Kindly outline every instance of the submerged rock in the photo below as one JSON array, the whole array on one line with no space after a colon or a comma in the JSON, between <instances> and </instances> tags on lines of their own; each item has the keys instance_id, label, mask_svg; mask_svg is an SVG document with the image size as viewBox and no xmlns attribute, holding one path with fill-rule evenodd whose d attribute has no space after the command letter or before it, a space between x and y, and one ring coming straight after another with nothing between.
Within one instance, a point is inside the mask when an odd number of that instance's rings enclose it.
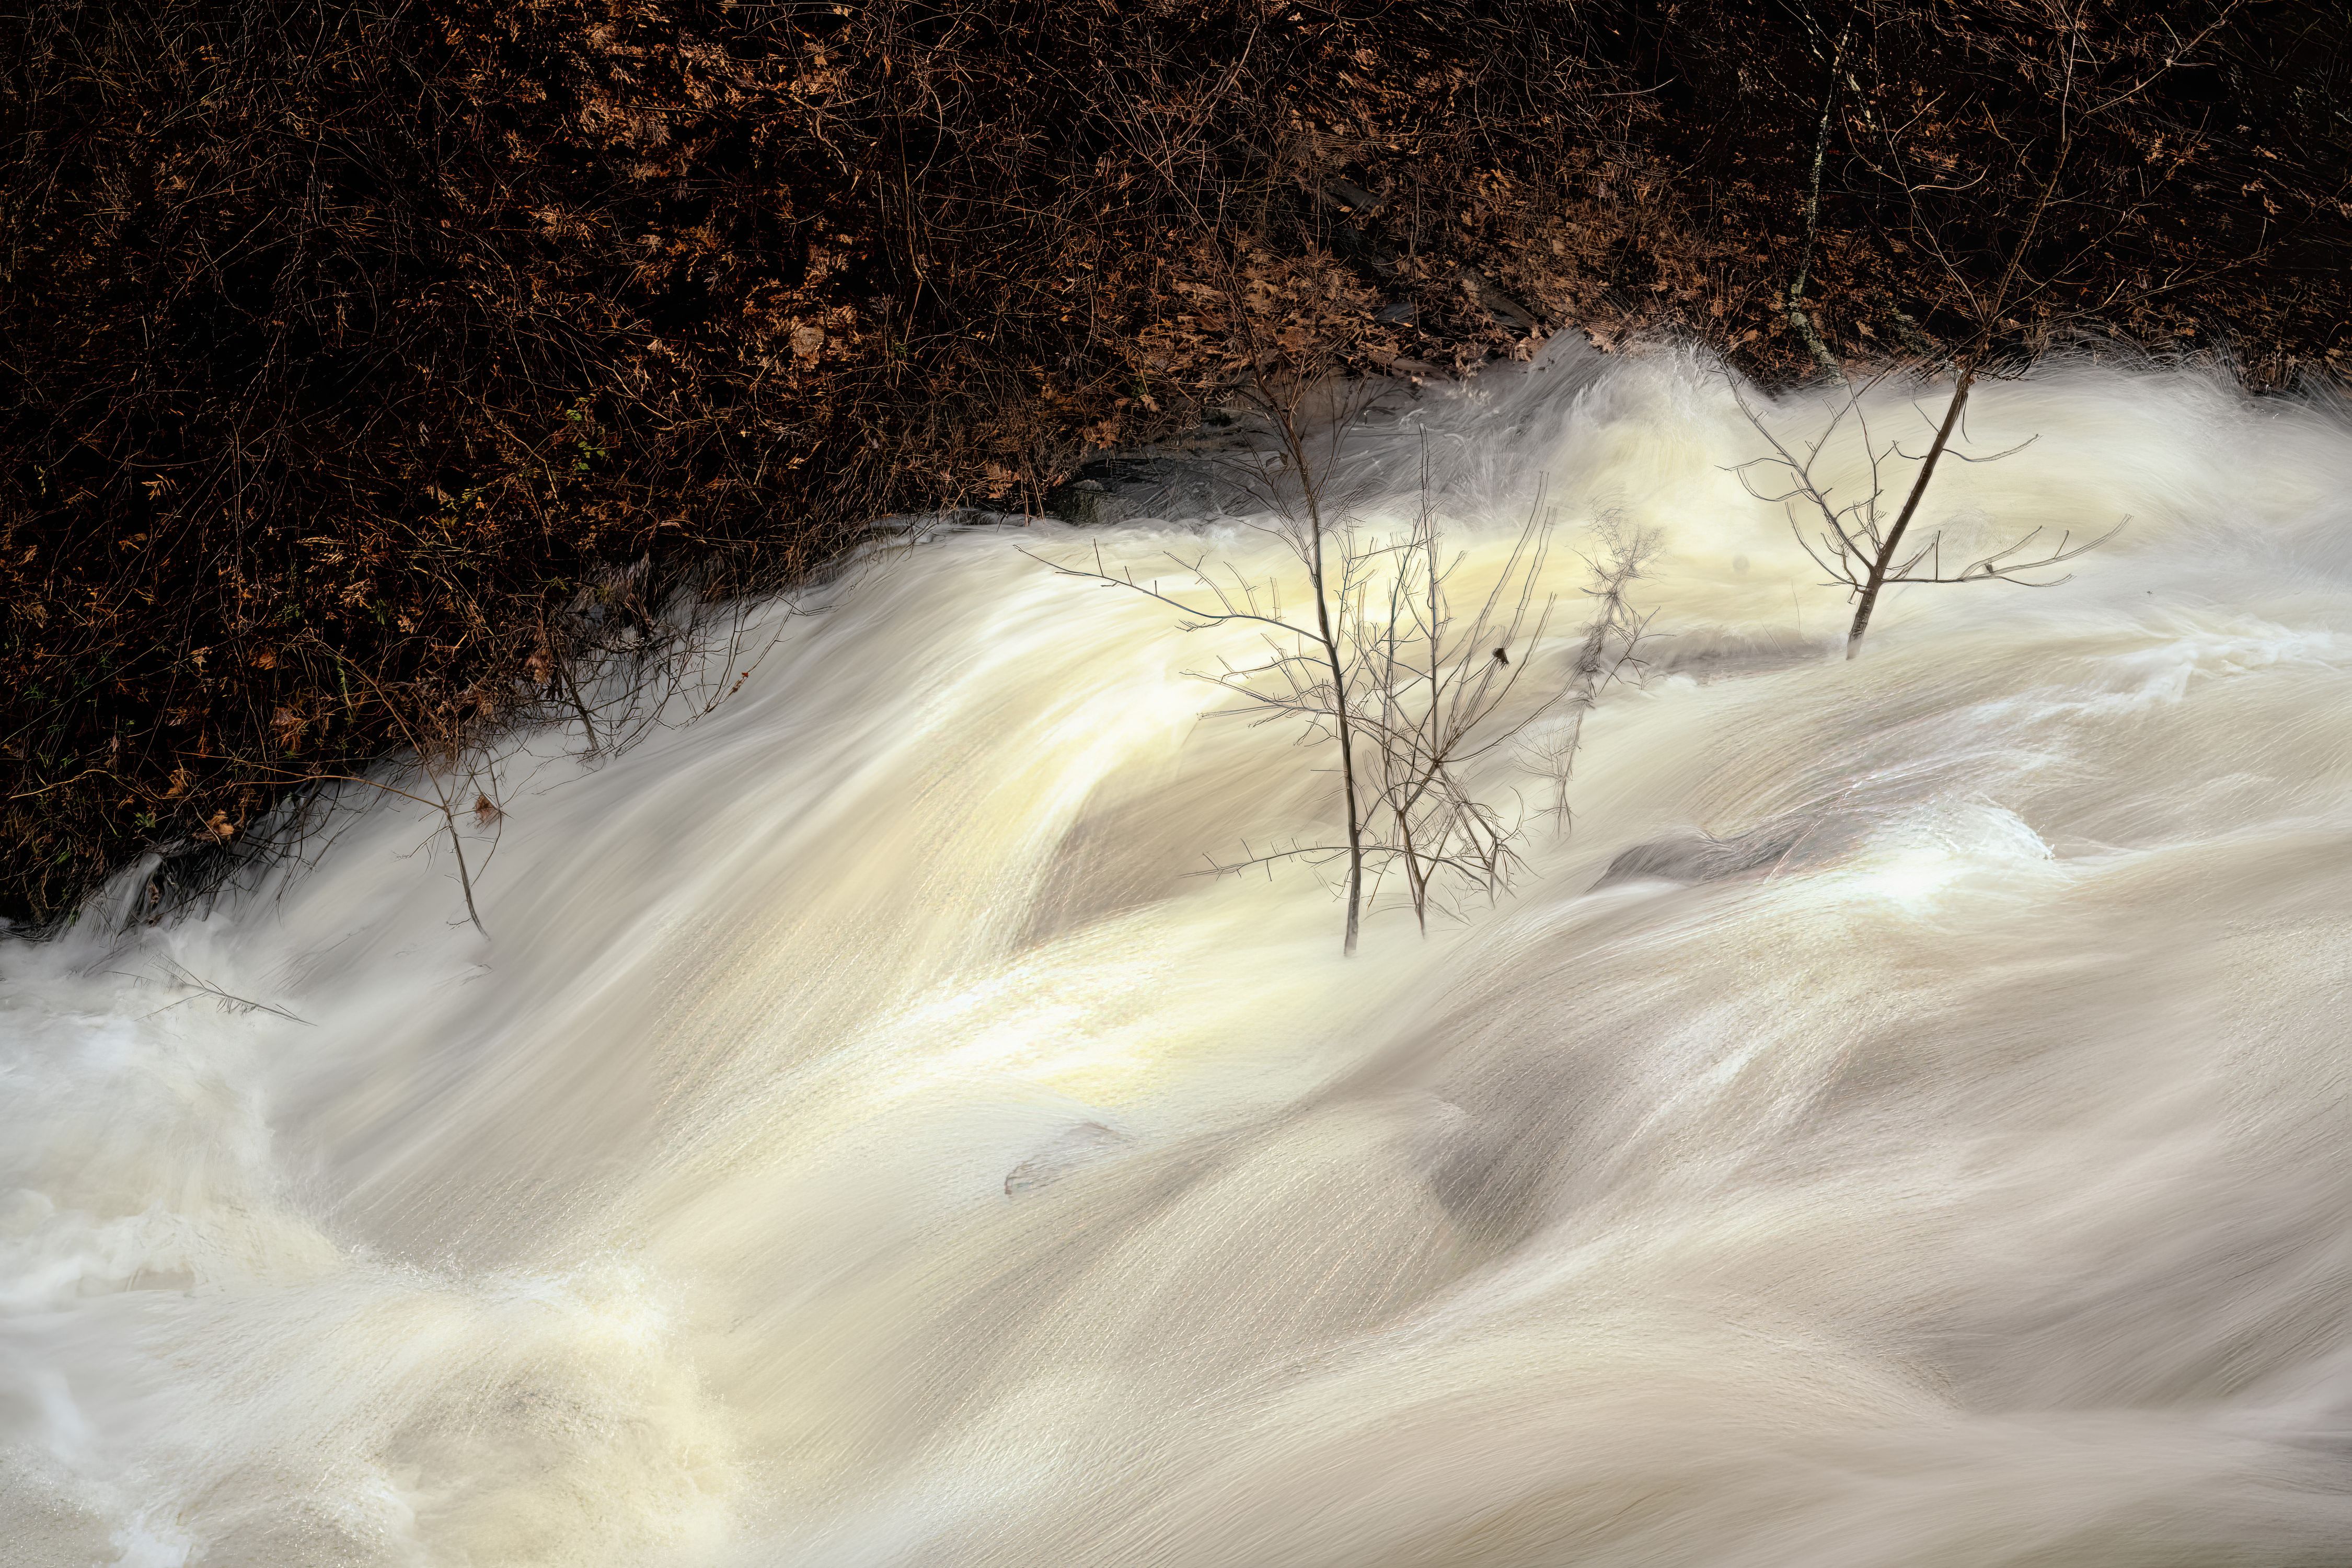
<instances>
[{"instance_id":1,"label":"submerged rock","mask_svg":"<svg viewBox=\"0 0 2352 1568\"><path fill-rule=\"evenodd\" d=\"M1008 1197L1017 1197L1047 1184L1132 1142L1132 1139L1102 1123L1088 1121L1070 1128L1036 1154L1013 1168L1005 1177L1004 1189Z\"/></svg>"}]
</instances>

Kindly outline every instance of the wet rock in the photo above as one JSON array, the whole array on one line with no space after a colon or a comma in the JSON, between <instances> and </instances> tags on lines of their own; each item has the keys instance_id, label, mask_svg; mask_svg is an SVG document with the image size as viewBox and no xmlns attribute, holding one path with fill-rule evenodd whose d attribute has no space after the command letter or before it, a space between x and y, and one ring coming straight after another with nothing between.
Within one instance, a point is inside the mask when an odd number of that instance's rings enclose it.
<instances>
[{"instance_id":1,"label":"wet rock","mask_svg":"<svg viewBox=\"0 0 2352 1568\"><path fill-rule=\"evenodd\" d=\"M1133 1142L1130 1138L1102 1123L1087 1121L1066 1131L1035 1155L1015 1166L1003 1180L1006 1196L1016 1198L1045 1186Z\"/></svg>"},{"instance_id":2,"label":"wet rock","mask_svg":"<svg viewBox=\"0 0 2352 1568\"><path fill-rule=\"evenodd\" d=\"M1047 515L1080 526L1097 526L1118 522L1134 514L1134 510L1098 480L1082 479L1052 490L1045 500Z\"/></svg>"},{"instance_id":3,"label":"wet rock","mask_svg":"<svg viewBox=\"0 0 2352 1568\"><path fill-rule=\"evenodd\" d=\"M1855 822L1793 813L1773 817L1745 832L1722 839L1698 831L1664 837L1621 851L1593 886L1595 889L1623 882L1649 879L1694 883L1724 879L1827 859L1851 847L1858 835Z\"/></svg>"}]
</instances>

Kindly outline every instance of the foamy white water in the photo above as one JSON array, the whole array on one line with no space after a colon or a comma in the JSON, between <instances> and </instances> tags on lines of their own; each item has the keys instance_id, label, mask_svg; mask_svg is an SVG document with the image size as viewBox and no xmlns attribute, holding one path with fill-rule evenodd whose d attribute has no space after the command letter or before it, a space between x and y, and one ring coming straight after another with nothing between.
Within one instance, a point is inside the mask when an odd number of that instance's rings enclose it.
<instances>
[{"instance_id":1,"label":"foamy white water","mask_svg":"<svg viewBox=\"0 0 2352 1568\"><path fill-rule=\"evenodd\" d=\"M1240 882L1188 877L1204 857L1314 822L1328 788L1285 731L1201 719L1213 644L1148 603L1052 574L1020 551L1076 552L1098 536L1058 529L950 535L829 589L716 714L592 766L541 736L478 888L488 941L467 925L437 820L396 799L352 820L315 872L239 891L205 918L0 947L0 1562L27 1564L834 1565L2339 1564L2352 1550L2352 431L2337 417L2183 377L2056 373L1979 392L1974 450L2041 437L2008 461L1951 472L1929 507L1964 530L2132 525L2064 586L1900 589L1853 666L1837 659L1844 610L1769 510L1723 469L1755 448L1722 387L1678 358L1603 363L1569 350L1423 412L1459 466L1444 503L1490 572L1539 473L1570 521L1612 507L1664 532L1648 678L1612 691L1588 724L1571 838L1537 837L1517 894L1424 940L1391 912L1342 961L1338 905L1310 872ZM1196 537L1268 568L1276 556L1245 528L1170 523L1109 536L1132 559ZM226 1012L170 982L173 967L309 1021ZM1366 440L1402 509L1412 437Z\"/></svg>"}]
</instances>

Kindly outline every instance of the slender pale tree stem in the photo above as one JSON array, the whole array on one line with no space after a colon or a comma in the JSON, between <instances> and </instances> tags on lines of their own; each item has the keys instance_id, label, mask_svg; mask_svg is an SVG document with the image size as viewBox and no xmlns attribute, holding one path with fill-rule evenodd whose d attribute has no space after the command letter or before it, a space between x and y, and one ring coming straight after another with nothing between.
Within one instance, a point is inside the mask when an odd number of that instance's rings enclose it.
<instances>
[{"instance_id":1,"label":"slender pale tree stem","mask_svg":"<svg viewBox=\"0 0 2352 1568\"><path fill-rule=\"evenodd\" d=\"M1802 303L1818 233L1822 182L1838 90L1839 74L1852 22L1838 36L1829 69L1830 84L1823 103L1811 164L1810 187L1805 210L1805 232L1798 265L1784 295L1787 318L1799 332L1816 362L1842 384L1846 380L1837 356L1826 345Z\"/></svg>"}]
</instances>

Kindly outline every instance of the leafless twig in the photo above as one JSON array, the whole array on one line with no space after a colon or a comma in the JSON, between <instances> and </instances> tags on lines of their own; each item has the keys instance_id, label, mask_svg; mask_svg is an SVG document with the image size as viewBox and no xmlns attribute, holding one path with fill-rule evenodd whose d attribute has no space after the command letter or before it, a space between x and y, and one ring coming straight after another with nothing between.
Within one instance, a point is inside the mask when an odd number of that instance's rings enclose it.
<instances>
[{"instance_id":1,"label":"leafless twig","mask_svg":"<svg viewBox=\"0 0 2352 1568\"><path fill-rule=\"evenodd\" d=\"M1354 952L1361 921L1392 875L1423 931L1433 910L1454 912L1464 893L1493 899L1507 889L1522 864L1516 845L1523 825L1476 786L1476 767L1564 704L1570 710L1564 749L1548 753L1556 792L1563 795L1578 724L1601 688L1625 668L1645 625L1626 596L1654 543L1647 537L1606 530L1606 561L1594 565L1599 612L1565 673L1549 675L1541 648L1557 606L1544 588L1554 521L1540 495L1486 592L1466 613L1455 606L1450 585L1463 558L1447 553L1423 444L1420 509L1411 527L1396 537L1371 536L1352 514L1331 510L1329 490L1307 480L1313 505L1299 501L1274 528L1305 567L1309 605L1286 607L1278 579L1251 580L1232 567L1171 556L1190 586L1172 591L1108 564L1098 547L1090 566L1045 562L1065 574L1136 593L1181 611L1183 629L1247 626L1261 633L1264 655L1200 673L1236 700L1217 712L1258 722L1288 721L1338 751L1347 832L1343 840L1297 839L1210 863L1211 874L1239 874L1290 862L1339 868L1347 908L1345 952ZM1306 456L1297 435L1283 448L1292 462Z\"/></svg>"},{"instance_id":2,"label":"leafless twig","mask_svg":"<svg viewBox=\"0 0 2352 1568\"><path fill-rule=\"evenodd\" d=\"M228 992L168 958L164 964L178 980L199 994L212 996L223 1011L249 1013L258 1010L308 1026L315 1026L313 1022L282 1008ZM192 995L180 998L144 1016L155 1017L196 997ZM105 973L122 974L119 970ZM125 974L125 978L141 978Z\"/></svg>"}]
</instances>

